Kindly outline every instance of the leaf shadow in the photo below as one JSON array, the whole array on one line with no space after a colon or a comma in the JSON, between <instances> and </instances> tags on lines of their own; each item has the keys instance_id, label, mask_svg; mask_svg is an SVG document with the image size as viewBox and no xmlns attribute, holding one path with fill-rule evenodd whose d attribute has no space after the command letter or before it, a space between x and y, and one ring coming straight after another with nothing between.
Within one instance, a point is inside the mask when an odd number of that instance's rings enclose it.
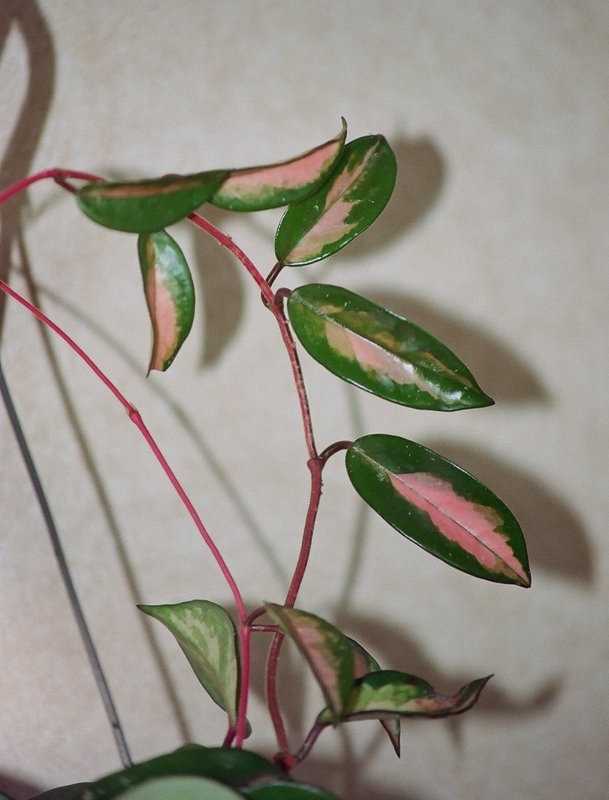
<instances>
[{"instance_id":1,"label":"leaf shadow","mask_svg":"<svg viewBox=\"0 0 609 800\"><path fill-rule=\"evenodd\" d=\"M509 507L519 522L525 535L533 574L537 568L579 584L590 585L594 582L594 564L593 553L583 523L571 509L537 477L519 468L507 464L504 458L500 459L479 448L443 439L426 440L427 446L445 456L476 476L491 488Z\"/></svg>"},{"instance_id":2,"label":"leaf shadow","mask_svg":"<svg viewBox=\"0 0 609 800\"><path fill-rule=\"evenodd\" d=\"M391 146L396 157L397 167L396 185L392 197L381 215L370 228L350 243L342 257L353 260L366 259L378 253L418 224L431 210L439 199L446 177L446 164L441 152L433 141L428 137L410 138L404 134L391 139Z\"/></svg>"},{"instance_id":3,"label":"leaf shadow","mask_svg":"<svg viewBox=\"0 0 609 800\"><path fill-rule=\"evenodd\" d=\"M492 334L469 321L465 321L423 299L375 288L361 291L370 300L408 319L434 336L447 346L461 359L476 378L480 377L483 388L496 402L516 404L546 404L551 401L548 394L530 366L507 345Z\"/></svg>"},{"instance_id":4,"label":"leaf shadow","mask_svg":"<svg viewBox=\"0 0 609 800\"><path fill-rule=\"evenodd\" d=\"M192 266L197 272L201 288L199 296L203 314L200 364L202 368L210 367L217 363L236 335L243 316L245 299L242 269L233 256L225 249L219 246L211 237L204 234L199 230L195 229L191 231L193 239L194 259ZM205 217L219 228L227 213L210 206L205 207Z\"/></svg>"},{"instance_id":5,"label":"leaf shadow","mask_svg":"<svg viewBox=\"0 0 609 800\"><path fill-rule=\"evenodd\" d=\"M0 60L10 32L18 29L27 53L28 67L27 88L12 131L6 144L0 165L0 188L8 187L28 173L50 108L54 92L56 59L50 30L36 0L5 0L0 15ZM11 270L13 245L22 238L21 216L28 200L24 192L4 203L0 210L0 278L7 282ZM0 296L0 339L2 332L7 296L2 292Z\"/></svg>"}]
</instances>

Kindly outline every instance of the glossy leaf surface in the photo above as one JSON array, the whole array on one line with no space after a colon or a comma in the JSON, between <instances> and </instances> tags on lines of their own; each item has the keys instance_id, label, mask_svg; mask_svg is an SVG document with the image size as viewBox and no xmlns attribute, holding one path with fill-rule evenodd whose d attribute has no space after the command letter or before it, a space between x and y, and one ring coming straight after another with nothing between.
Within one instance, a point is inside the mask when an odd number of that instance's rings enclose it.
<instances>
[{"instance_id":1,"label":"glossy leaf surface","mask_svg":"<svg viewBox=\"0 0 609 800\"><path fill-rule=\"evenodd\" d=\"M243 798L242 794L227 786L207 778L192 776L175 775L153 779L119 793L116 797L125 800L239 800Z\"/></svg>"},{"instance_id":2,"label":"glossy leaf surface","mask_svg":"<svg viewBox=\"0 0 609 800\"><path fill-rule=\"evenodd\" d=\"M453 696L441 695L435 692L430 684L418 677L393 670L382 670L369 673L355 683L348 706L345 711L345 720L358 718L362 719L381 718L388 716L409 717L442 717L462 713L474 705L490 676L473 681L463 687ZM326 721L323 714L318 721Z\"/></svg>"},{"instance_id":3,"label":"glossy leaf surface","mask_svg":"<svg viewBox=\"0 0 609 800\"><path fill-rule=\"evenodd\" d=\"M181 603L168 605L142 605L138 606L143 612L161 621L173 634L189 662L198 679L213 700L227 713L231 725L236 725L239 667L235 628L232 620L226 611L217 604L203 600L194 600Z\"/></svg>"},{"instance_id":4,"label":"glossy leaf surface","mask_svg":"<svg viewBox=\"0 0 609 800\"><path fill-rule=\"evenodd\" d=\"M227 174L225 170L205 172L182 176L168 176L155 179L131 182L96 182L85 185L78 191L76 196L79 207L92 220L106 227L124 232L143 233L160 230L186 217L209 199L222 183Z\"/></svg>"},{"instance_id":5,"label":"glossy leaf surface","mask_svg":"<svg viewBox=\"0 0 609 800\"><path fill-rule=\"evenodd\" d=\"M265 785L243 790L242 794L251 800L338 800L335 795L332 795L322 789L304 784L291 782L287 781L280 781Z\"/></svg>"},{"instance_id":6,"label":"glossy leaf surface","mask_svg":"<svg viewBox=\"0 0 609 800\"><path fill-rule=\"evenodd\" d=\"M376 659L357 642L353 639L349 639L353 650L354 662L354 677L356 681L371 672L380 671L381 668ZM399 717L390 719L382 719L380 720L388 735L397 756L399 757L400 753L400 743L401 729Z\"/></svg>"},{"instance_id":7,"label":"glossy leaf surface","mask_svg":"<svg viewBox=\"0 0 609 800\"><path fill-rule=\"evenodd\" d=\"M361 437L346 452L347 471L354 488L367 503L400 533L445 562L474 576L493 581L530 586L530 574L524 537L516 519L502 501L474 477L448 460L417 443L395 436L377 434Z\"/></svg>"},{"instance_id":8,"label":"glossy leaf surface","mask_svg":"<svg viewBox=\"0 0 609 800\"><path fill-rule=\"evenodd\" d=\"M130 787L136 786L154 778L176 775L189 775L206 777L235 788L283 778L283 774L279 768L255 753L234 748L194 748L188 747L135 765L107 776L93 783L87 784L73 800L111 800Z\"/></svg>"},{"instance_id":9,"label":"glossy leaf surface","mask_svg":"<svg viewBox=\"0 0 609 800\"><path fill-rule=\"evenodd\" d=\"M282 218L276 234L275 247L276 256L279 262L294 266L312 263L335 253L368 228L383 210L393 191L396 175L396 164L393 152L383 136L373 135L356 139L346 145L331 177L310 197L289 207Z\"/></svg>"},{"instance_id":10,"label":"glossy leaf surface","mask_svg":"<svg viewBox=\"0 0 609 800\"><path fill-rule=\"evenodd\" d=\"M163 230L138 236L138 252L145 295L153 331L153 345L148 370L165 370L170 366L191 329L194 316L195 296L193 282L189 268L181 249L169 234Z\"/></svg>"},{"instance_id":11,"label":"glossy leaf surface","mask_svg":"<svg viewBox=\"0 0 609 800\"><path fill-rule=\"evenodd\" d=\"M341 287L323 284L309 284L296 289L290 294L287 305L290 321L296 335L309 354L330 371L345 380L382 398L414 408L448 411L489 405L493 402L479 387L469 370L447 347L408 320Z\"/></svg>"},{"instance_id":12,"label":"glossy leaf surface","mask_svg":"<svg viewBox=\"0 0 609 800\"><path fill-rule=\"evenodd\" d=\"M323 693L333 718L340 719L351 691L354 677L353 666L353 649L349 639L331 624L317 616L303 611L266 602L265 606L269 614L287 637L295 643L307 661Z\"/></svg>"},{"instance_id":13,"label":"glossy leaf surface","mask_svg":"<svg viewBox=\"0 0 609 800\"><path fill-rule=\"evenodd\" d=\"M341 132L331 140L295 158L283 162L244 169L230 170L228 176L210 199L211 204L234 211L256 211L286 205L302 199L314 192L327 178L334 168L343 149L346 133L346 125L343 120Z\"/></svg>"}]
</instances>

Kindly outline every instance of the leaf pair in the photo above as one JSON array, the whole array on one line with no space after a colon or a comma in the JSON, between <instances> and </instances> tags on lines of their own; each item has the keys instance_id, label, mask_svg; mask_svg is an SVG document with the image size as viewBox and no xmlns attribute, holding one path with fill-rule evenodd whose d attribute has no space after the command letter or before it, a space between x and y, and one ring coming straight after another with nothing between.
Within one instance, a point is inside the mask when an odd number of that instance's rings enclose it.
<instances>
[{"instance_id":1,"label":"leaf pair","mask_svg":"<svg viewBox=\"0 0 609 800\"><path fill-rule=\"evenodd\" d=\"M266 610L284 634L294 642L307 661L321 689L327 704L317 717L316 724L324 726L357 719L377 719L382 721L399 756L399 720L404 717L440 717L461 713L473 706L489 677L472 681L451 697L437 694L428 682L409 674L391 670L381 670L378 664L365 649L320 617L297 609L266 603Z\"/></svg>"}]
</instances>

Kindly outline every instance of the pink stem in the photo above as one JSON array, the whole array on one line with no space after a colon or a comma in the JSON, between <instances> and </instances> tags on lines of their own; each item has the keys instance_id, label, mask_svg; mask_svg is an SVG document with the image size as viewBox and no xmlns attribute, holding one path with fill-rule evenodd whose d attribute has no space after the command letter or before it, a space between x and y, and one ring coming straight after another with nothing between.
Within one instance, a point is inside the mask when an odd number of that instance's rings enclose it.
<instances>
[{"instance_id":1,"label":"pink stem","mask_svg":"<svg viewBox=\"0 0 609 800\"><path fill-rule=\"evenodd\" d=\"M249 685L250 655L250 632L247 622L247 613L243 599L231 572L193 505L137 410L124 396L116 386L87 354L70 336L39 309L0 279L0 289L16 300L67 343L70 348L81 358L112 393L119 402L127 411L129 418L136 426L146 441L191 517L196 527L211 553L230 588L236 605L240 622L239 629L242 659L241 687L236 736L236 745L241 746L245 737L247 700Z\"/></svg>"},{"instance_id":2,"label":"pink stem","mask_svg":"<svg viewBox=\"0 0 609 800\"><path fill-rule=\"evenodd\" d=\"M53 179L66 188L65 180L68 179L82 180L88 182L96 182L104 179L100 177L89 173L59 168L51 168L34 174L19 181L0 193L0 205L13 196L24 190L34 183L46 179Z\"/></svg>"}]
</instances>

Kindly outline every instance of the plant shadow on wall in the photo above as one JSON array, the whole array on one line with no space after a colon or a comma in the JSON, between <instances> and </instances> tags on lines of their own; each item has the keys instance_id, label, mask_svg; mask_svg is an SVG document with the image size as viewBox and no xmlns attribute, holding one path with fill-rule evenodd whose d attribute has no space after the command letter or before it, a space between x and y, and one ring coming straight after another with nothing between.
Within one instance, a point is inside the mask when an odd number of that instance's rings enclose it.
<instances>
[{"instance_id":1,"label":"plant shadow on wall","mask_svg":"<svg viewBox=\"0 0 609 800\"><path fill-rule=\"evenodd\" d=\"M265 167L225 170L118 184L71 170L51 170L13 183L2 195L5 202L38 180L51 179L76 196L82 212L103 226L138 235L139 260L154 333L150 369L167 370L191 328L195 294L188 267L176 241L163 229L186 218L207 234L247 272L279 326L300 405L311 477L310 496L300 553L284 604L269 603L249 609L221 554L222 540L216 545L171 470L140 415L90 358L38 309L41 293L32 277L16 214L5 232L18 242L19 268L25 277L34 306L4 283L2 287L82 357L128 413L185 505L233 596L232 614L207 599L140 609L160 621L175 635L203 687L226 713L228 727L220 754L196 749L168 755L160 781L197 772L199 789L209 789L211 777L225 785L218 797L281 797L331 797L285 777L300 764L325 729L363 717L377 719L397 751L401 718L447 716L462 713L475 703L489 678L475 678L450 697L436 693L430 684L412 674L382 669L376 658L330 623L297 607L297 596L306 568L321 495L321 473L329 459L344 451L348 476L357 493L398 531L450 565L479 578L528 587L530 580L527 552L520 528L508 507L485 486L441 456L420 445L389 434L362 435L354 442L339 441L317 451L295 340L330 372L387 400L409 407L448 411L485 406L491 402L467 368L447 347L415 324L344 288L319 284L302 285L292 291L272 288L284 266L314 265L341 249L376 220L393 191L397 163L391 148L380 134L347 141L345 124L337 136L292 161ZM423 215L437 196L443 177L442 159L430 141L404 142L396 146L401 169L406 176L376 245L401 235ZM239 246L195 210L207 202L226 211L254 211L287 205L275 242L276 265L265 279ZM278 676L279 656L284 638L291 639L312 672L326 702L310 731L287 732L285 723L302 717L303 708L281 709ZM248 733L247 698L255 684L249 669L256 666L251 639L271 641L266 663L265 694L279 749L272 763L241 750ZM338 616L350 633L362 634L392 666L398 659L440 675L408 638L380 621L350 616L348 602ZM219 299L207 305L209 317L230 296L238 307L202 360L207 363L218 361L238 327L244 297L235 270L226 272L221 284L202 272L203 289ZM121 543L120 532L76 412L66 394L64 400L108 520L135 601L142 599ZM351 780L346 790L350 798L392 799L366 784L342 727L346 754L337 768ZM128 749L118 747L130 783L146 780L148 766L131 769ZM167 402L178 422L195 431L195 425L168 396ZM46 96L37 96L39 129L50 102L51 80ZM494 711L514 707L497 691ZM542 706L551 699L551 690L531 701L529 707ZM317 760L306 774L323 773L324 761ZM238 503L236 488L227 483L226 492ZM202 446L202 456L213 466L213 455ZM297 751L290 737L305 737ZM59 372L54 373L59 388L65 385ZM112 795L123 793L123 778ZM360 251L375 244L373 235ZM33 14L36 6L20 4ZM20 166L27 170L31 154ZM301 684L297 674L291 690Z\"/></svg>"}]
</instances>

